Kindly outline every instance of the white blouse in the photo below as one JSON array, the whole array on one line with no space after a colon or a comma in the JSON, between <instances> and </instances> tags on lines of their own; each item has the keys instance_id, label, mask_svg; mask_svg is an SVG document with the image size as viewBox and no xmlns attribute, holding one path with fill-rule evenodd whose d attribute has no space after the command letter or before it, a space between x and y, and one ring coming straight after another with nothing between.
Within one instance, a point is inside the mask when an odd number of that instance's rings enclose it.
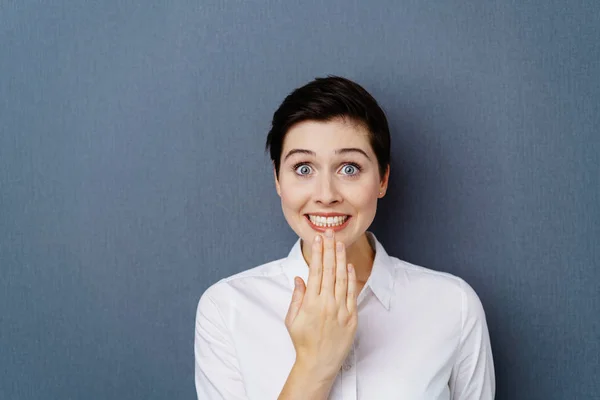
<instances>
[{"instance_id":1,"label":"white blouse","mask_svg":"<svg viewBox=\"0 0 600 400\"><path fill-rule=\"evenodd\" d=\"M493 400L495 393L494 368L486 319L480 300L472 288L459 277L413 265L390 256L370 232L369 237L376 251L372 272L358 298L359 322L353 346L333 385L329 400ZM286 258L265 264L222 280L208 288L201 298L197 310L195 336L195 384L199 400L275 400L280 393L295 360L295 352L284 322L292 294L294 276L300 276L307 281L308 269L298 240Z\"/></svg>"}]
</instances>

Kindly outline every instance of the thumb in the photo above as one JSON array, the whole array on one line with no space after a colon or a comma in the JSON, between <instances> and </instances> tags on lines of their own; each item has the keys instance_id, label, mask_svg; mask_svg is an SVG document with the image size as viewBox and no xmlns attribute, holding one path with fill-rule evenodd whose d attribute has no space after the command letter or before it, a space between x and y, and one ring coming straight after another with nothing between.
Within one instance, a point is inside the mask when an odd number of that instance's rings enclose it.
<instances>
[{"instance_id":1,"label":"thumb","mask_svg":"<svg viewBox=\"0 0 600 400\"><path fill-rule=\"evenodd\" d=\"M299 312L301 307L305 292L306 288L305 284L302 278L296 276L294 280L295 287L293 292L291 301L286 318L285 322L288 327L292 324Z\"/></svg>"}]
</instances>

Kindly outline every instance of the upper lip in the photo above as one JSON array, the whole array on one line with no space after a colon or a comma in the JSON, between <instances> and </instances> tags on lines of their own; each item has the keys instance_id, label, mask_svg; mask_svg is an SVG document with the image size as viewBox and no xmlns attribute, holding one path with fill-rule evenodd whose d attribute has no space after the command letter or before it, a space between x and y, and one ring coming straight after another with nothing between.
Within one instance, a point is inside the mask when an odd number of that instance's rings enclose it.
<instances>
[{"instance_id":1,"label":"upper lip","mask_svg":"<svg viewBox=\"0 0 600 400\"><path fill-rule=\"evenodd\" d=\"M348 216L350 214L331 212L327 212L319 213L321 212L317 212L313 213L308 213L305 215L307 215L326 217L346 216Z\"/></svg>"}]
</instances>

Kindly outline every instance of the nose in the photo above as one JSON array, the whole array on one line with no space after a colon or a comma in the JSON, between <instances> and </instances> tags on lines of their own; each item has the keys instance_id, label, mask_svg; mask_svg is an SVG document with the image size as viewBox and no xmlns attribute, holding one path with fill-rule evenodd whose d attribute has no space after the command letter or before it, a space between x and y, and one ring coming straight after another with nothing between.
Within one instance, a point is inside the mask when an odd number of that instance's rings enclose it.
<instances>
[{"instance_id":1,"label":"nose","mask_svg":"<svg viewBox=\"0 0 600 400\"><path fill-rule=\"evenodd\" d=\"M322 204L326 205L335 204L341 202L341 197L340 193L337 189L335 179L328 175L321 175L317 181L317 187L315 190L315 201Z\"/></svg>"}]
</instances>

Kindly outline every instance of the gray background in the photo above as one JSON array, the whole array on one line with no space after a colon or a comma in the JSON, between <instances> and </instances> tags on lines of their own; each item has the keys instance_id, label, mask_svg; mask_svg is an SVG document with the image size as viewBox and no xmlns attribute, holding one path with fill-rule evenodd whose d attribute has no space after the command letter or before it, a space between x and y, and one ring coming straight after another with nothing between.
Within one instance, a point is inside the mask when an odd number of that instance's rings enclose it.
<instances>
[{"instance_id":1,"label":"gray background","mask_svg":"<svg viewBox=\"0 0 600 400\"><path fill-rule=\"evenodd\" d=\"M497 400L597 399L600 388L600 44L600 1L548 1L415 1L190 1L5 1L0 2L0 399L193 399L193 342L195 307L202 292L218 279L286 254L295 239L282 216L263 145L273 111L288 92L317 76L340 74L356 80L374 94L388 114L393 134L392 188L382 204L373 229L390 253L411 262L461 275L478 291L487 312L497 369Z\"/></svg>"}]
</instances>

